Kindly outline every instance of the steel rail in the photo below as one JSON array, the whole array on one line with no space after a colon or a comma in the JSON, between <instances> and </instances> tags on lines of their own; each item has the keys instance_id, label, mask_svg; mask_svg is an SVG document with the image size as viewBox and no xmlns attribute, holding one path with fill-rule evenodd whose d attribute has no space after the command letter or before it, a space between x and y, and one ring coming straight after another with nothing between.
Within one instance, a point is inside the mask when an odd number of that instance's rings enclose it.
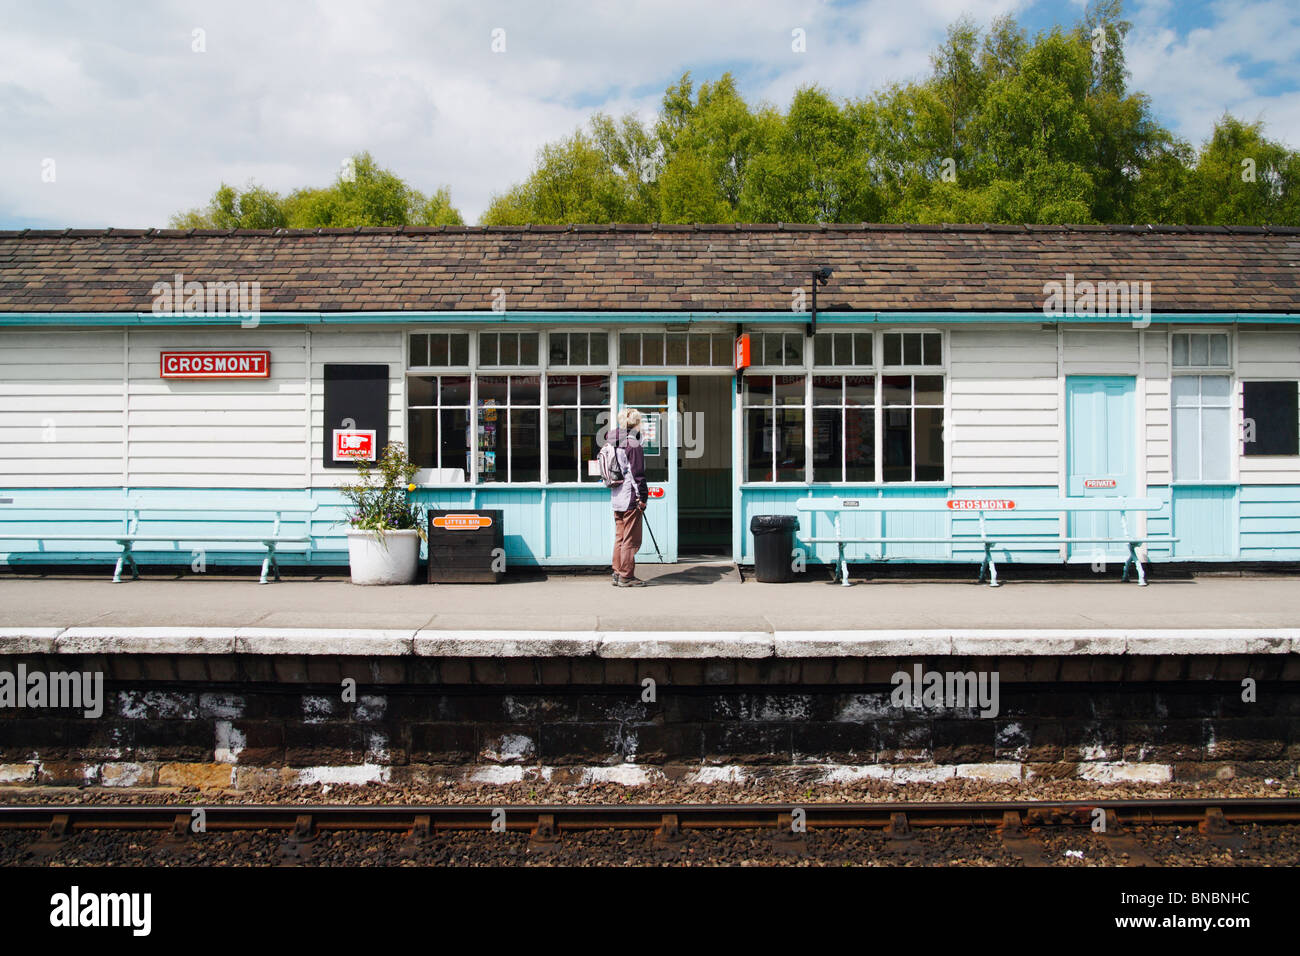
<instances>
[{"instance_id":1,"label":"steel rail","mask_svg":"<svg viewBox=\"0 0 1300 956\"><path fill-rule=\"evenodd\" d=\"M1177 799L1043 801L729 804L545 805L532 804L418 805L245 804L206 803L159 805L103 804L37 804L0 806L0 830L167 830L184 832L195 811L202 810L207 831L264 830L330 831L489 830L495 824L508 830L658 829L671 817L675 829L745 829L788 828L793 814L800 811L808 829L861 828L891 828L901 813L911 827L1004 827L1011 813L1028 827L1088 826L1097 807L1110 812L1121 825L1200 825L1210 817L1231 824L1300 824L1300 798L1181 798Z\"/></svg>"}]
</instances>

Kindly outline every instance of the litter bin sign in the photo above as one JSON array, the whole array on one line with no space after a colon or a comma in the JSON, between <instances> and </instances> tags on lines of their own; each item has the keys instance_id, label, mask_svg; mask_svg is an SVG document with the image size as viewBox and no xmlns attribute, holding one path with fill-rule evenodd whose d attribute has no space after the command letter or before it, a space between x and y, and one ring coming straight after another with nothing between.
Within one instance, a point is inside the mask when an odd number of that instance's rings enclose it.
<instances>
[{"instance_id":1,"label":"litter bin sign","mask_svg":"<svg viewBox=\"0 0 1300 956\"><path fill-rule=\"evenodd\" d=\"M428 582L433 583L497 583L502 579L505 569L502 511L493 509L428 510Z\"/></svg>"},{"instance_id":2,"label":"litter bin sign","mask_svg":"<svg viewBox=\"0 0 1300 956\"><path fill-rule=\"evenodd\" d=\"M798 518L790 515L756 515L751 518L750 529L754 539L755 555L755 575L758 582L771 583L789 582L795 579L793 565L793 550L794 534L798 524Z\"/></svg>"}]
</instances>

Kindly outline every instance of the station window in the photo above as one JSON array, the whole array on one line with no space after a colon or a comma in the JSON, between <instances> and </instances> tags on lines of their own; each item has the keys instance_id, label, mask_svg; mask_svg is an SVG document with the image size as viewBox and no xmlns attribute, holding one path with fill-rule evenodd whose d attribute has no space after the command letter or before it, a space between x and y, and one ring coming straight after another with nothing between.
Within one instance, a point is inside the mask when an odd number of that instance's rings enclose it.
<instances>
[{"instance_id":1,"label":"station window","mask_svg":"<svg viewBox=\"0 0 1300 956\"><path fill-rule=\"evenodd\" d=\"M745 443L746 480L750 482L801 481L806 479L805 456L805 438L806 418L805 393L806 381L804 375L771 375L760 374L745 376L743 396Z\"/></svg>"},{"instance_id":2,"label":"station window","mask_svg":"<svg viewBox=\"0 0 1300 956\"><path fill-rule=\"evenodd\" d=\"M1232 450L1231 439L1231 379L1227 376L1178 375L1172 379L1173 425L1173 476L1176 481L1225 481L1229 479Z\"/></svg>"},{"instance_id":3,"label":"station window","mask_svg":"<svg viewBox=\"0 0 1300 956\"><path fill-rule=\"evenodd\" d=\"M942 376L914 375L887 375L882 377L883 453L882 477L885 482L941 481L944 477L943 423L944 419L944 380Z\"/></svg>"},{"instance_id":4,"label":"station window","mask_svg":"<svg viewBox=\"0 0 1300 956\"><path fill-rule=\"evenodd\" d=\"M424 333L414 332L409 336L409 366L413 368L469 367L469 333L446 332Z\"/></svg>"},{"instance_id":5,"label":"station window","mask_svg":"<svg viewBox=\"0 0 1300 956\"><path fill-rule=\"evenodd\" d=\"M538 482L541 477L540 376L481 376L477 376L477 428L478 477L481 482L511 481L516 482Z\"/></svg>"},{"instance_id":6,"label":"station window","mask_svg":"<svg viewBox=\"0 0 1300 956\"><path fill-rule=\"evenodd\" d=\"M548 480L554 482L599 482L599 477L587 474L587 462L595 459L599 449L599 443L610 420L610 378L603 375L549 375L547 381L547 416Z\"/></svg>"},{"instance_id":7,"label":"station window","mask_svg":"<svg viewBox=\"0 0 1300 956\"><path fill-rule=\"evenodd\" d=\"M1300 453L1300 387L1295 380L1285 381L1252 381L1243 383L1244 440L1243 453L1248 456L1294 456Z\"/></svg>"},{"instance_id":8,"label":"station window","mask_svg":"<svg viewBox=\"0 0 1300 956\"><path fill-rule=\"evenodd\" d=\"M943 365L942 348L942 335L938 332L886 332L883 336L883 358L885 367L919 367Z\"/></svg>"},{"instance_id":9,"label":"station window","mask_svg":"<svg viewBox=\"0 0 1300 956\"><path fill-rule=\"evenodd\" d=\"M813 480L821 482L875 482L876 382L875 376L835 375L815 375L813 379Z\"/></svg>"},{"instance_id":10,"label":"station window","mask_svg":"<svg viewBox=\"0 0 1300 956\"><path fill-rule=\"evenodd\" d=\"M451 482L465 482L470 472L468 437L469 433L471 382L469 375L433 375L429 376L410 376L407 381L408 397L408 417L407 440L410 458L419 467L445 470L441 480Z\"/></svg>"},{"instance_id":11,"label":"station window","mask_svg":"<svg viewBox=\"0 0 1300 956\"><path fill-rule=\"evenodd\" d=\"M873 337L871 333L857 333L835 332L833 333L819 333L814 336L814 364L818 367L873 367Z\"/></svg>"},{"instance_id":12,"label":"station window","mask_svg":"<svg viewBox=\"0 0 1300 956\"><path fill-rule=\"evenodd\" d=\"M480 332L479 337L479 347L478 362L479 367L538 367L538 346L539 334L535 332Z\"/></svg>"},{"instance_id":13,"label":"station window","mask_svg":"<svg viewBox=\"0 0 1300 956\"><path fill-rule=\"evenodd\" d=\"M724 333L670 332L622 332L619 337L619 364L630 367L671 366L731 367L733 362L733 341L730 335Z\"/></svg>"},{"instance_id":14,"label":"station window","mask_svg":"<svg viewBox=\"0 0 1300 956\"><path fill-rule=\"evenodd\" d=\"M1200 368L1226 368L1230 367L1229 346L1229 336L1225 333L1173 333L1171 342L1173 367L1181 369Z\"/></svg>"},{"instance_id":15,"label":"station window","mask_svg":"<svg viewBox=\"0 0 1300 956\"><path fill-rule=\"evenodd\" d=\"M552 367L561 367L565 366L586 367L592 366L605 367L609 366L608 345L608 334L603 332L548 332L548 364Z\"/></svg>"},{"instance_id":16,"label":"station window","mask_svg":"<svg viewBox=\"0 0 1300 956\"><path fill-rule=\"evenodd\" d=\"M765 332L757 334L753 343L754 351L752 357L754 365L766 367L793 367L802 368L804 364L804 343L806 336L803 331L797 332Z\"/></svg>"}]
</instances>

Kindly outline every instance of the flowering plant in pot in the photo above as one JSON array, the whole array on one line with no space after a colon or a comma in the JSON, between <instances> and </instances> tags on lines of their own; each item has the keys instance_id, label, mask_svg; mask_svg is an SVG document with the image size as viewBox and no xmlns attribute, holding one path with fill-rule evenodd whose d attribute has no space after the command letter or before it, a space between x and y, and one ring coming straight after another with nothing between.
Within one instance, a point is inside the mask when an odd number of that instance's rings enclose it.
<instances>
[{"instance_id":1,"label":"flowering plant in pot","mask_svg":"<svg viewBox=\"0 0 1300 956\"><path fill-rule=\"evenodd\" d=\"M341 492L351 505L348 515L349 529L347 533L352 584L410 584L416 578L420 542L425 536L423 509L409 500L408 495L415 487L411 482L418 468L409 460L403 443L396 442L386 445L377 463L357 459L357 482L342 487Z\"/></svg>"}]
</instances>

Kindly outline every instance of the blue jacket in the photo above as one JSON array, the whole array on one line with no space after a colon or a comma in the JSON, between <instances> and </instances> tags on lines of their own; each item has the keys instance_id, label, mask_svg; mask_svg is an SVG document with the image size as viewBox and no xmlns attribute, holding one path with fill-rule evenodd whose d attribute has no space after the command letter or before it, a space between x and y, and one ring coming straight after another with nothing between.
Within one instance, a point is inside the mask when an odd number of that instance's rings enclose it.
<instances>
[{"instance_id":1,"label":"blue jacket","mask_svg":"<svg viewBox=\"0 0 1300 956\"><path fill-rule=\"evenodd\" d=\"M612 507L614 511L626 511L636 506L638 501L646 501L648 497L648 486L645 474L644 456L640 439L639 432L634 431L630 433L623 429L613 429L606 433L606 442L615 444L619 450L626 454L627 472L622 483L610 489Z\"/></svg>"}]
</instances>

